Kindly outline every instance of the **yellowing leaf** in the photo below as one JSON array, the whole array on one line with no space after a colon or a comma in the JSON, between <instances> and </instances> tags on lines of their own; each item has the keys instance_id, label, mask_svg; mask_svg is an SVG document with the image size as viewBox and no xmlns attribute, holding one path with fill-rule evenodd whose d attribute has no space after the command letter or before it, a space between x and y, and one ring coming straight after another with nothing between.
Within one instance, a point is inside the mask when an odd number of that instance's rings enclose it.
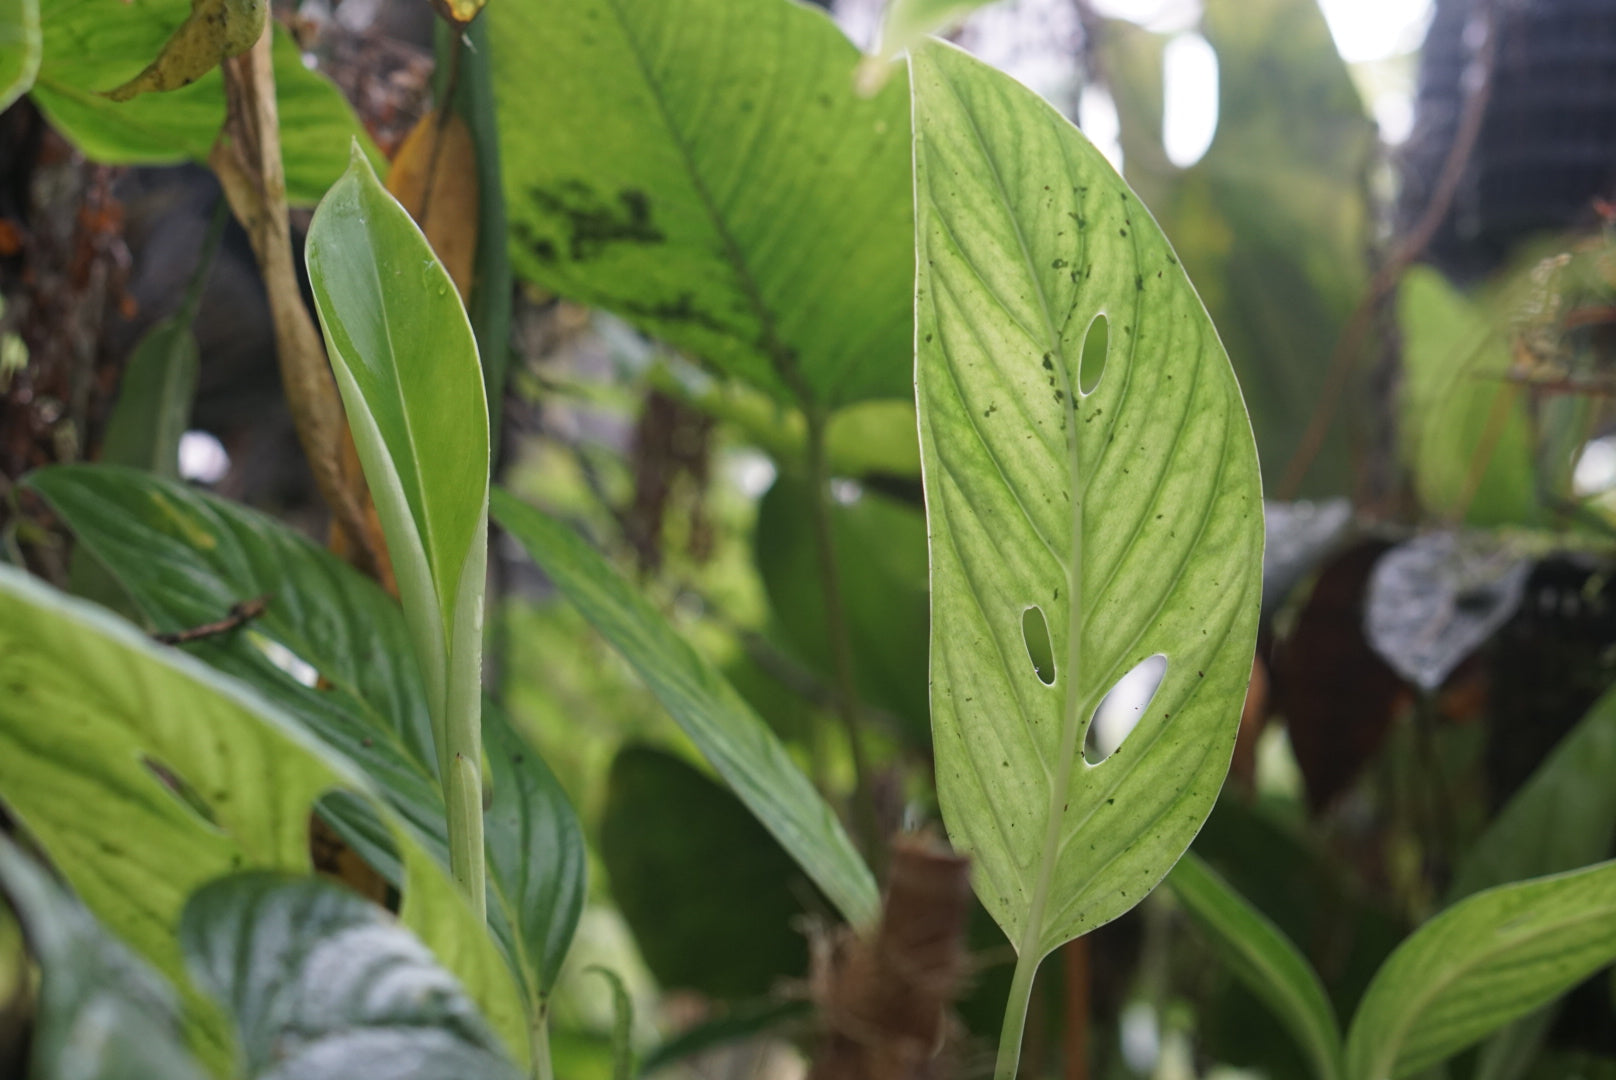
<instances>
[{"instance_id":1,"label":"yellowing leaf","mask_svg":"<svg viewBox=\"0 0 1616 1080\"><path fill-rule=\"evenodd\" d=\"M434 111L426 113L402 143L387 176L386 187L417 222L454 283L463 301L469 301L477 246L479 195L475 150L469 130L457 114Z\"/></svg>"},{"instance_id":2,"label":"yellowing leaf","mask_svg":"<svg viewBox=\"0 0 1616 1080\"><path fill-rule=\"evenodd\" d=\"M443 17L453 23L463 26L471 21L485 6L486 0L433 0L434 6Z\"/></svg>"},{"instance_id":3,"label":"yellowing leaf","mask_svg":"<svg viewBox=\"0 0 1616 1080\"><path fill-rule=\"evenodd\" d=\"M267 0L192 0L191 14L169 38L156 58L134 78L106 93L113 101L126 101L146 92L175 90L188 85L210 71L225 59L241 54L250 48L266 30Z\"/></svg>"}]
</instances>

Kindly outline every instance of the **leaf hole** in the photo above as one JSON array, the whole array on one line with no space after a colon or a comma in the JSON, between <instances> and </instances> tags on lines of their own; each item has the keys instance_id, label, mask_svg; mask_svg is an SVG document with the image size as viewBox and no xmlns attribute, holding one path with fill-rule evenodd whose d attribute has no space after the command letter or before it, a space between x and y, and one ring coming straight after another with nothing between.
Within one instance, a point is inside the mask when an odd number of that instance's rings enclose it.
<instances>
[{"instance_id":1,"label":"leaf hole","mask_svg":"<svg viewBox=\"0 0 1616 1080\"><path fill-rule=\"evenodd\" d=\"M1142 718L1165 676L1168 662L1164 654L1155 654L1142 660L1116 683L1097 707L1088 729L1084 749L1085 760L1091 765L1098 765L1117 751Z\"/></svg>"},{"instance_id":2,"label":"leaf hole","mask_svg":"<svg viewBox=\"0 0 1616 1080\"><path fill-rule=\"evenodd\" d=\"M1035 673L1041 682L1047 686L1053 685L1056 675L1052 643L1046 618L1040 607L1035 605L1025 608L1022 618L1023 639L1027 654Z\"/></svg>"},{"instance_id":3,"label":"leaf hole","mask_svg":"<svg viewBox=\"0 0 1616 1080\"><path fill-rule=\"evenodd\" d=\"M1104 313L1099 313L1090 323L1085 335L1079 367L1079 390L1085 396L1095 392L1103 375L1107 361L1109 337L1108 318Z\"/></svg>"}]
</instances>

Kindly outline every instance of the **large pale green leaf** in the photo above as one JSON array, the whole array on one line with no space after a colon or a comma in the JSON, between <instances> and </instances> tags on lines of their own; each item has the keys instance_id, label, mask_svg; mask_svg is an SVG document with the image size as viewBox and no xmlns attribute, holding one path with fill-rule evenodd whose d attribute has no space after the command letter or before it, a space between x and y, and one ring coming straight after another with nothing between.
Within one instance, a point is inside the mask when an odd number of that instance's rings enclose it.
<instances>
[{"instance_id":1,"label":"large pale green leaf","mask_svg":"<svg viewBox=\"0 0 1616 1080\"><path fill-rule=\"evenodd\" d=\"M1508 346L1488 315L1464 298L1432 268L1414 267L1405 274L1398 293L1398 321L1403 337L1404 386L1401 412L1405 462L1410 466L1420 502L1432 516L1479 525L1524 524L1540 517L1532 458L1530 423L1522 390L1503 379L1511 364Z\"/></svg>"},{"instance_id":2,"label":"large pale green leaf","mask_svg":"<svg viewBox=\"0 0 1616 1080\"><path fill-rule=\"evenodd\" d=\"M729 786L854 926L872 925L879 908L875 881L835 815L791 759L775 735L707 661L699 655L657 611L570 528L499 489L494 490L493 509L499 524L519 541L554 583L631 665Z\"/></svg>"},{"instance_id":3,"label":"large pale green leaf","mask_svg":"<svg viewBox=\"0 0 1616 1080\"><path fill-rule=\"evenodd\" d=\"M1341 1074L1342 1043L1338 1022L1317 974L1295 945L1271 922L1193 853L1187 853L1167 879L1175 894L1204 929L1233 973L1274 1012L1308 1057L1318 1080L1338 1080Z\"/></svg>"},{"instance_id":4,"label":"large pale green leaf","mask_svg":"<svg viewBox=\"0 0 1616 1080\"><path fill-rule=\"evenodd\" d=\"M516 1080L520 1075L460 985L409 932L396 925L385 911L334 884L317 879L259 871L229 876L202 887L185 905L179 930L186 961L197 982L230 1012L236 1023L241 1075L256 1080Z\"/></svg>"},{"instance_id":5,"label":"large pale green leaf","mask_svg":"<svg viewBox=\"0 0 1616 1080\"><path fill-rule=\"evenodd\" d=\"M403 919L463 982L514 1052L526 1057L526 1022L517 988L493 944L440 866L376 799L360 772L251 690L173 649L157 647L126 623L89 604L73 600L8 567L0 567L0 758L0 789L11 812L42 845L91 910L115 933L171 978L181 971L174 926L186 896L210 879L250 867L307 873L309 816L320 797L338 788L365 798L385 821L404 868ZM200 1048L218 1065L225 1045L216 1014L198 1012Z\"/></svg>"},{"instance_id":6,"label":"large pale green leaf","mask_svg":"<svg viewBox=\"0 0 1616 1080\"><path fill-rule=\"evenodd\" d=\"M4 110L32 86L40 65L42 53L42 40L38 0L0 0L0 112Z\"/></svg>"},{"instance_id":7,"label":"large pale green leaf","mask_svg":"<svg viewBox=\"0 0 1616 1080\"><path fill-rule=\"evenodd\" d=\"M430 850L446 861L447 837L424 690L399 607L370 580L277 521L191 487L120 469L61 465L34 473L26 481L72 529L80 545L108 568L156 630L171 632L213 621L241 599L265 595L271 599L248 631L188 644L191 654L253 686L316 736L357 764ZM535 1009L551 984L571 938L584 893L583 841L575 814L543 760L526 747L498 709L484 709L494 797L486 821L491 923ZM386 844L364 844L365 807L343 800L331 806L334 825L395 884L402 884ZM266 654L270 642L309 666L320 682L295 678Z\"/></svg>"},{"instance_id":8,"label":"large pale green leaf","mask_svg":"<svg viewBox=\"0 0 1616 1080\"><path fill-rule=\"evenodd\" d=\"M976 891L1027 963L1129 909L1156 885L1182 854L1209 812L1226 773L1253 653L1261 581L1262 506L1250 428L1225 354L1195 292L1148 213L1077 130L1034 94L949 46L930 42L911 51L916 134L918 399L932 557L932 715L940 804L951 840L972 857ZM1085 760L1085 737L1099 702L1125 673L1156 655L1167 659L1161 685L1130 735L1098 765ZM1106 315L1109 352L1100 357L1090 323ZM1048 651L1035 669L1039 621L1047 626Z\"/></svg>"},{"instance_id":9,"label":"large pale green leaf","mask_svg":"<svg viewBox=\"0 0 1616 1080\"><path fill-rule=\"evenodd\" d=\"M486 554L489 442L486 398L474 335L453 283L414 221L386 190L356 146L350 168L321 203L310 226L306 255L315 301L360 458L383 525L406 617L425 678L442 776L450 775L448 718L474 713L480 699L482 617Z\"/></svg>"},{"instance_id":10,"label":"large pale green leaf","mask_svg":"<svg viewBox=\"0 0 1616 1080\"><path fill-rule=\"evenodd\" d=\"M1315 406L1326 391L1332 352L1369 278L1365 260L1371 221L1364 173L1374 162L1375 133L1315 0L1206 0L1200 29L1218 57L1217 133L1203 158L1182 170L1169 161L1162 144L1162 49L1167 40L1122 21L1110 22L1095 41L1119 116L1126 177L1169 236L1210 312L1244 389L1269 484L1282 476L1301 444ZM1340 493L1347 485L1353 409L1341 408L1301 493L1311 495Z\"/></svg>"},{"instance_id":11,"label":"large pale green leaf","mask_svg":"<svg viewBox=\"0 0 1616 1080\"><path fill-rule=\"evenodd\" d=\"M170 985L101 928L75 900L5 837L0 835L0 894L15 911L43 975L32 1033L31 1074L39 1080L147 1080L153 1076L171 1080L200 1080L205 1075L184 1047L177 999Z\"/></svg>"},{"instance_id":12,"label":"large pale green leaf","mask_svg":"<svg viewBox=\"0 0 1616 1080\"><path fill-rule=\"evenodd\" d=\"M214 70L180 90L119 103L102 94L138 75L191 13L190 0L52 0L42 6L43 59L32 94L51 122L92 159L111 164L165 164L188 160L205 162L222 125L225 109L222 74ZM294 204L314 204L346 166L349 142L357 136L377 160L381 158L336 86L304 65L299 48L287 34L276 32L274 64L288 195Z\"/></svg>"},{"instance_id":13,"label":"large pale green leaf","mask_svg":"<svg viewBox=\"0 0 1616 1080\"><path fill-rule=\"evenodd\" d=\"M1395 1080L1420 1073L1507 1023L1537 1009L1616 958L1616 861L1482 892L1444 911L1418 930L1382 967L1357 1010L1347 1043L1347 1080Z\"/></svg>"},{"instance_id":14,"label":"large pale green leaf","mask_svg":"<svg viewBox=\"0 0 1616 1080\"><path fill-rule=\"evenodd\" d=\"M907 112L901 77L870 100L855 94L852 76L860 54L822 12L789 0L580 0L564 4L509 0L489 9L514 264L519 274L572 298L617 312L644 330L788 400L807 394L825 406L862 398L907 396L910 382L912 231Z\"/></svg>"}]
</instances>

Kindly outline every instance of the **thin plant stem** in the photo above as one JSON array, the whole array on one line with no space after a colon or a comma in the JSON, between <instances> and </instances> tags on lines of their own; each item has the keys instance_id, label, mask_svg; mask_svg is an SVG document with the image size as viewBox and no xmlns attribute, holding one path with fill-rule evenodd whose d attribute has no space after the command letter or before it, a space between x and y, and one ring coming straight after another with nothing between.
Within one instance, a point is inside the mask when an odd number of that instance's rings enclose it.
<instances>
[{"instance_id":1,"label":"thin plant stem","mask_svg":"<svg viewBox=\"0 0 1616 1080\"><path fill-rule=\"evenodd\" d=\"M812 517L815 545L824 602L832 666L834 699L837 712L847 732L855 775L854 809L855 827L865 854L879 877L885 864L885 849L874 799L859 713L859 699L855 682L852 647L844 606L832 525L832 497L826 440L827 417L821 407L811 404L805 408L807 423L807 460L812 491Z\"/></svg>"},{"instance_id":2,"label":"thin plant stem","mask_svg":"<svg viewBox=\"0 0 1616 1080\"><path fill-rule=\"evenodd\" d=\"M532 1072L537 1080L554 1080L554 1073L548 1033L548 1006L540 1008L531 1030Z\"/></svg>"},{"instance_id":3,"label":"thin plant stem","mask_svg":"<svg viewBox=\"0 0 1616 1080\"><path fill-rule=\"evenodd\" d=\"M480 764L478 760L457 749L454 754L446 795L451 875L470 903L480 922L486 923L486 876ZM451 732L458 725L451 723Z\"/></svg>"},{"instance_id":4,"label":"thin plant stem","mask_svg":"<svg viewBox=\"0 0 1616 1080\"><path fill-rule=\"evenodd\" d=\"M1033 984L1041 959L1030 949L1019 952L1011 983L999 1043L993 1080L1015 1080L1019 1066L1023 1037Z\"/></svg>"}]
</instances>

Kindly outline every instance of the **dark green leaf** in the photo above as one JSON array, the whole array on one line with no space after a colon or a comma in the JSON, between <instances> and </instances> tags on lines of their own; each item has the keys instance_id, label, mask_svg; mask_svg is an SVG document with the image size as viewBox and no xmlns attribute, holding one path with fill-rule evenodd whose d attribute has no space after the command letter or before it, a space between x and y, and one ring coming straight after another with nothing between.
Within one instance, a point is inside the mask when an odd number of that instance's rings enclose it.
<instances>
[{"instance_id":1,"label":"dark green leaf","mask_svg":"<svg viewBox=\"0 0 1616 1080\"><path fill-rule=\"evenodd\" d=\"M857 96L852 81L859 54L823 12L786 0L578 0L562 5L510 0L490 9L513 259L519 274L569 297L614 311L655 335L789 401L807 394L826 407L868 397L908 397L910 384L912 237L907 108L901 76L870 100Z\"/></svg>"},{"instance_id":2,"label":"dark green leaf","mask_svg":"<svg viewBox=\"0 0 1616 1080\"><path fill-rule=\"evenodd\" d=\"M501 526L513 535L599 632L620 651L739 798L855 927L872 924L879 908L875 880L832 811L787 754L780 742L723 678L677 632L574 531L500 489L494 489L492 509Z\"/></svg>"},{"instance_id":3,"label":"dark green leaf","mask_svg":"<svg viewBox=\"0 0 1616 1080\"><path fill-rule=\"evenodd\" d=\"M199 1080L206 1075L186 1050L181 1033L178 1003L170 985L101 928L74 899L5 837L0 835L0 892L15 910L44 976L32 1032L31 1075L42 1080Z\"/></svg>"},{"instance_id":4,"label":"dark green leaf","mask_svg":"<svg viewBox=\"0 0 1616 1080\"><path fill-rule=\"evenodd\" d=\"M521 1075L460 985L413 935L395 924L385 911L333 884L316 878L257 872L230 876L205 885L187 901L180 922L180 942L193 978L231 1014L237 1027L239 1056L246 1076L261 1080L517 1080Z\"/></svg>"},{"instance_id":5,"label":"dark green leaf","mask_svg":"<svg viewBox=\"0 0 1616 1080\"><path fill-rule=\"evenodd\" d=\"M806 939L796 925L813 890L774 839L732 794L684 761L660 750L632 745L619 752L612 766L607 797L600 824L600 853L610 879L612 894L651 972L663 987L695 990L710 997L734 1000L762 995L782 979L804 977L807 966Z\"/></svg>"},{"instance_id":6,"label":"dark green leaf","mask_svg":"<svg viewBox=\"0 0 1616 1080\"><path fill-rule=\"evenodd\" d=\"M1232 972L1279 1017L1299 1046L1305 1051L1318 1080L1337 1080L1341 1074L1341 1037L1337 1019L1316 973L1292 942L1193 853L1187 853L1167 879L1177 896L1203 928Z\"/></svg>"},{"instance_id":7,"label":"dark green leaf","mask_svg":"<svg viewBox=\"0 0 1616 1080\"><path fill-rule=\"evenodd\" d=\"M928 563L924 517L920 510L866 489L853 504L833 507L832 522L858 685L865 702L898 716L906 739L919 746L930 741L927 702ZM754 557L778 624L793 650L829 683L833 669L811 517L813 491L808 483L782 476L761 500L754 535Z\"/></svg>"}]
</instances>

